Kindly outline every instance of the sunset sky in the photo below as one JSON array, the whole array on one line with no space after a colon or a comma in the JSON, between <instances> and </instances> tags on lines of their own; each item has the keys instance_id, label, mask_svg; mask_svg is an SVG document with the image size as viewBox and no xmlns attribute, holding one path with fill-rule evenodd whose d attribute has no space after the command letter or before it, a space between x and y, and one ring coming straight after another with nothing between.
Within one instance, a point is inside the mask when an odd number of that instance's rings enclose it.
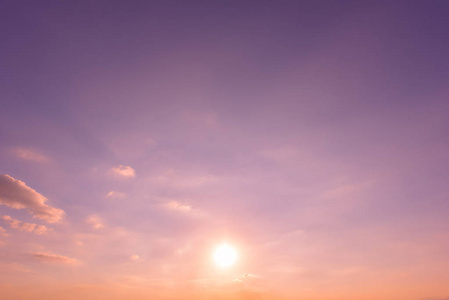
<instances>
[{"instance_id":1,"label":"sunset sky","mask_svg":"<svg viewBox=\"0 0 449 300\"><path fill-rule=\"evenodd\" d=\"M0 300L432 300L449 300L449 1L316 1L254 0L40 1L4 0L0 8Z\"/></svg>"}]
</instances>

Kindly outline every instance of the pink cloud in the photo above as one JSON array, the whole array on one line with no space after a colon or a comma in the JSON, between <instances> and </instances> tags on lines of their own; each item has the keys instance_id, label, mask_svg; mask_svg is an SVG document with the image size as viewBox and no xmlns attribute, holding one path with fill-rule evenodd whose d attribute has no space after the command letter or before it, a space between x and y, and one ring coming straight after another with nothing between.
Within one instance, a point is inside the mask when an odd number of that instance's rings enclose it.
<instances>
[{"instance_id":1,"label":"pink cloud","mask_svg":"<svg viewBox=\"0 0 449 300\"><path fill-rule=\"evenodd\" d=\"M132 167L128 166L120 165L119 166L111 168L110 170L112 174L127 178L133 178L137 175L135 175L135 171Z\"/></svg>"},{"instance_id":2,"label":"pink cloud","mask_svg":"<svg viewBox=\"0 0 449 300\"><path fill-rule=\"evenodd\" d=\"M8 236L8 235L6 231L3 227L0 226L0 236Z\"/></svg>"},{"instance_id":3,"label":"pink cloud","mask_svg":"<svg viewBox=\"0 0 449 300\"><path fill-rule=\"evenodd\" d=\"M86 219L86 223L92 226L93 229L99 229L104 228L103 220L99 217L95 215L91 215Z\"/></svg>"},{"instance_id":4,"label":"pink cloud","mask_svg":"<svg viewBox=\"0 0 449 300\"><path fill-rule=\"evenodd\" d=\"M35 162L44 163L49 161L49 158L48 158L42 154L34 150L22 148L19 147L12 150L15 156L21 159L22 159Z\"/></svg>"},{"instance_id":5,"label":"pink cloud","mask_svg":"<svg viewBox=\"0 0 449 300\"><path fill-rule=\"evenodd\" d=\"M170 210L174 210L182 212L190 212L192 209L190 205L177 202L178 201L170 201L164 205L164 207Z\"/></svg>"},{"instance_id":6,"label":"pink cloud","mask_svg":"<svg viewBox=\"0 0 449 300\"><path fill-rule=\"evenodd\" d=\"M133 254L135 255L131 255L130 258L131 261L136 261L140 259L139 255Z\"/></svg>"},{"instance_id":7,"label":"pink cloud","mask_svg":"<svg viewBox=\"0 0 449 300\"><path fill-rule=\"evenodd\" d=\"M44 262L57 263L65 264L74 265L80 264L80 262L76 259L60 255L49 253L35 252L37 253L32 253L33 258Z\"/></svg>"},{"instance_id":8,"label":"pink cloud","mask_svg":"<svg viewBox=\"0 0 449 300\"><path fill-rule=\"evenodd\" d=\"M36 218L43 220L49 223L55 223L60 221L63 217L65 213L63 210L47 205L46 203L48 199L31 188L27 186L24 182L5 174L6 175L0 175L0 204L16 209L25 209Z\"/></svg>"},{"instance_id":9,"label":"pink cloud","mask_svg":"<svg viewBox=\"0 0 449 300\"><path fill-rule=\"evenodd\" d=\"M16 229L21 230L19 231L31 232L39 235L47 233L48 229L46 226L32 223L24 223L9 216L4 215L1 219L9 224L10 227Z\"/></svg>"},{"instance_id":10,"label":"pink cloud","mask_svg":"<svg viewBox=\"0 0 449 300\"><path fill-rule=\"evenodd\" d=\"M112 190L106 195L106 198L111 199L122 199L126 197L126 194L124 193Z\"/></svg>"}]
</instances>

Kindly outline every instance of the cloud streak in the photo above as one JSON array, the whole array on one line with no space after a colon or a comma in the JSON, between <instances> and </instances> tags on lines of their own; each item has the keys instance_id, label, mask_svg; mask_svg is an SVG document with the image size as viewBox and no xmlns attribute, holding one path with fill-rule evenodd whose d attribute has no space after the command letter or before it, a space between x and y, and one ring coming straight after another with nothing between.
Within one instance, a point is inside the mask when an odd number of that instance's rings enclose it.
<instances>
[{"instance_id":1,"label":"cloud streak","mask_svg":"<svg viewBox=\"0 0 449 300\"><path fill-rule=\"evenodd\" d=\"M126 194L124 193L112 190L106 195L106 198L111 199L122 199L126 197Z\"/></svg>"},{"instance_id":2,"label":"cloud streak","mask_svg":"<svg viewBox=\"0 0 449 300\"><path fill-rule=\"evenodd\" d=\"M103 220L99 217L95 215L91 215L86 219L86 223L92 226L92 228L97 230L103 228L104 228Z\"/></svg>"},{"instance_id":3,"label":"cloud streak","mask_svg":"<svg viewBox=\"0 0 449 300\"><path fill-rule=\"evenodd\" d=\"M37 260L44 262L52 263L56 263L72 265L77 265L81 263L76 259L60 255L50 253L36 252L37 253L32 253L32 257Z\"/></svg>"},{"instance_id":4,"label":"cloud streak","mask_svg":"<svg viewBox=\"0 0 449 300\"><path fill-rule=\"evenodd\" d=\"M26 185L23 181L14 178L6 174L0 176L0 204L16 209L24 209L30 213L35 218L43 220L49 223L57 223L62 219L65 213L63 210L47 205L46 203L48 199L31 188Z\"/></svg>"},{"instance_id":5,"label":"cloud streak","mask_svg":"<svg viewBox=\"0 0 449 300\"><path fill-rule=\"evenodd\" d=\"M1 219L7 223L12 228L17 229L21 231L30 232L39 235L47 233L48 229L46 226L32 223L25 223L6 215L1 217Z\"/></svg>"},{"instance_id":6,"label":"cloud streak","mask_svg":"<svg viewBox=\"0 0 449 300\"><path fill-rule=\"evenodd\" d=\"M0 236L8 236L8 235L6 231L3 227L0 226Z\"/></svg>"},{"instance_id":7,"label":"cloud streak","mask_svg":"<svg viewBox=\"0 0 449 300\"><path fill-rule=\"evenodd\" d=\"M49 161L49 159L45 156L33 150L18 147L18 148L13 149L13 152L15 156L21 159L40 163L45 163Z\"/></svg>"}]
</instances>

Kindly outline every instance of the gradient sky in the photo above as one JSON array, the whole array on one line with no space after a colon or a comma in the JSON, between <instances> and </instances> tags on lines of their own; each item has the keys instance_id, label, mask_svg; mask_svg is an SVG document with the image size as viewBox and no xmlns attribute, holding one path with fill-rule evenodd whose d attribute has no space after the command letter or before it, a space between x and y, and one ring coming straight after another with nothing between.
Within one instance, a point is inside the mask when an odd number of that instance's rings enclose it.
<instances>
[{"instance_id":1,"label":"gradient sky","mask_svg":"<svg viewBox=\"0 0 449 300\"><path fill-rule=\"evenodd\" d=\"M277 299L332 300L448 300L449 289L449 1L82 1L1 1L0 14L0 299L98 300ZM238 263L226 269L217 267L212 260L213 249L224 241L237 248Z\"/></svg>"}]
</instances>

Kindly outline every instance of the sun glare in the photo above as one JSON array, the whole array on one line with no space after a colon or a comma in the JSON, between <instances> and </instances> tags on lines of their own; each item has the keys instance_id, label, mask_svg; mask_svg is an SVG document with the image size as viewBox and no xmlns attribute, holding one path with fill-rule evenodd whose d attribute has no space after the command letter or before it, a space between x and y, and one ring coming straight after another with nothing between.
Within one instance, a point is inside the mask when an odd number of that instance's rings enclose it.
<instances>
[{"instance_id":1,"label":"sun glare","mask_svg":"<svg viewBox=\"0 0 449 300\"><path fill-rule=\"evenodd\" d=\"M218 266L223 267L228 267L232 265L236 262L237 258L237 253L235 249L227 244L222 244L215 249L213 256L215 262Z\"/></svg>"}]
</instances>

